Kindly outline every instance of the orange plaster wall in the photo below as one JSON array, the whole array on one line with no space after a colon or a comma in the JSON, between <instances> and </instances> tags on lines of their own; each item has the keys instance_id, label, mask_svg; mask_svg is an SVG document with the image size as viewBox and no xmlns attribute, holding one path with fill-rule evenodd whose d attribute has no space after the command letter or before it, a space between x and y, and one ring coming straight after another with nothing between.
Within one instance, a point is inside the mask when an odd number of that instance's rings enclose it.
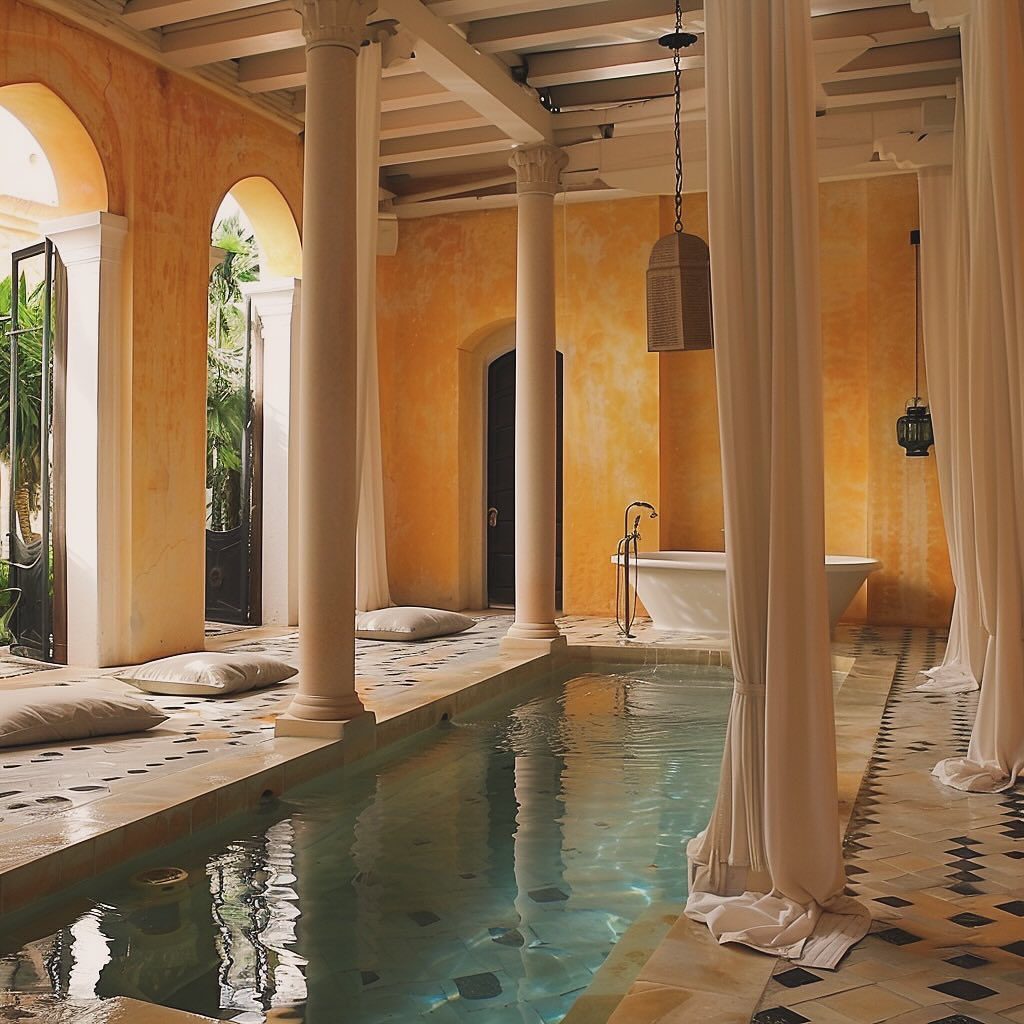
<instances>
[{"instance_id":1,"label":"orange plaster wall","mask_svg":"<svg viewBox=\"0 0 1024 1024\"><path fill-rule=\"evenodd\" d=\"M381 392L389 571L394 600L457 607L465 602L466 516L485 515L482 494L471 491L460 507L460 448L471 441L460 433L460 406L484 397L459 395L459 359L469 345L515 315L516 216L510 209L402 222L398 255L379 260L378 299ZM558 344L564 355L564 601L567 612L611 614L614 603L614 571L608 560L621 533L622 508L633 498L656 500L658 492L658 360L647 353L643 284L649 248L659 229L657 200L641 199L560 207L555 212L556 263L558 270ZM658 521L644 529L644 547L659 547ZM464 376L464 387L480 388L480 380Z\"/></svg>"},{"instance_id":2,"label":"orange plaster wall","mask_svg":"<svg viewBox=\"0 0 1024 1024\"><path fill-rule=\"evenodd\" d=\"M826 452L825 475L826 546L831 553L867 554L883 561L884 570L873 575L846 615L849 620L897 624L947 625L953 592L938 496L935 459L907 459L895 442L895 422L913 389L914 329L914 259L908 236L918 219L916 177L910 174L824 184L820 188L822 318ZM703 550L721 548L722 508L714 363L709 352L660 355L662 537L666 548ZM706 237L706 196L688 196L685 214L688 228ZM671 226L670 204L663 203L663 227Z\"/></svg>"},{"instance_id":3,"label":"orange plaster wall","mask_svg":"<svg viewBox=\"0 0 1024 1024\"><path fill-rule=\"evenodd\" d=\"M126 324L130 347L132 402L125 430L130 446L130 563L131 655L138 659L203 647L206 327L211 221L225 193L241 178L261 174L277 184L298 217L301 198L301 144L296 136L223 97L36 7L10 0L0 0L0 84L38 81L56 92L78 116L100 153L108 183L109 210L128 218L126 263L130 282Z\"/></svg>"},{"instance_id":4,"label":"orange plaster wall","mask_svg":"<svg viewBox=\"0 0 1024 1024\"><path fill-rule=\"evenodd\" d=\"M643 275L652 241L672 228L671 201L640 199L555 210L558 263L558 341L565 354L565 603L568 613L611 614L615 584L607 559L621 531L621 508L634 497L656 500L661 517L643 528L645 548L721 549L723 514L713 352L647 354ZM938 500L934 458L908 460L895 443L894 425L913 386L914 265L908 235L917 222L916 179L911 175L823 184L820 192L826 466L826 538L829 551L872 555L886 564L850 608L851 621L945 625L948 620L952 589ZM398 256L379 260L380 352L390 576L395 601L456 606L465 603L466 517L484 514L479 490L460 488L460 450L472 440L460 431L460 410L483 396L460 394L459 355L492 325L509 322L515 311L515 213L503 210L403 222ZM706 195L689 195L683 212L687 228L707 237ZM461 387L481 388L480 380L463 378Z\"/></svg>"}]
</instances>

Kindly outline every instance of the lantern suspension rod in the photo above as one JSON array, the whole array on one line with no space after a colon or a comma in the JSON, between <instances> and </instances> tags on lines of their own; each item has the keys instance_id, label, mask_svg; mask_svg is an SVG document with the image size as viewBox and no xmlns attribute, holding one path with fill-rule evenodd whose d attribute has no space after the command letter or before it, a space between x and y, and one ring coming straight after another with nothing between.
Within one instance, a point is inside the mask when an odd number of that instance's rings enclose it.
<instances>
[{"instance_id":1,"label":"lantern suspension rod","mask_svg":"<svg viewBox=\"0 0 1024 1024\"><path fill-rule=\"evenodd\" d=\"M920 236L918 232L914 243L915 255L915 387L914 404L918 405L920 401L919 365L922 335L921 278L921 265Z\"/></svg>"},{"instance_id":2,"label":"lantern suspension rod","mask_svg":"<svg viewBox=\"0 0 1024 1024\"><path fill-rule=\"evenodd\" d=\"M683 233L682 208L683 180L683 166L681 140L681 50L697 42L697 36L683 31L681 0L676 0L675 9L675 28L673 32L659 39L659 45L672 50L674 70L674 125L675 147L675 224L674 229L677 234Z\"/></svg>"}]
</instances>

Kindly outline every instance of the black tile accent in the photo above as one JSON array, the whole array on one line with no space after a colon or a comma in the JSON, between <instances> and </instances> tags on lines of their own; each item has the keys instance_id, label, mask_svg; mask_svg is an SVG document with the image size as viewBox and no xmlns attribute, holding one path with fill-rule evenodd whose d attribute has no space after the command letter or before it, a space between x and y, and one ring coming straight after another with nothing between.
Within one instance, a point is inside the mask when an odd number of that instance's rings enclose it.
<instances>
[{"instance_id":1,"label":"black tile accent","mask_svg":"<svg viewBox=\"0 0 1024 1024\"><path fill-rule=\"evenodd\" d=\"M941 992L956 999L968 1001L976 1001L998 993L994 990L966 979L956 979L929 987L934 990Z\"/></svg>"},{"instance_id":2,"label":"black tile accent","mask_svg":"<svg viewBox=\"0 0 1024 1024\"><path fill-rule=\"evenodd\" d=\"M795 988L820 982L822 979L818 976L800 967L796 967L777 974L771 979L789 988Z\"/></svg>"},{"instance_id":3,"label":"black tile accent","mask_svg":"<svg viewBox=\"0 0 1024 1024\"><path fill-rule=\"evenodd\" d=\"M899 908L911 906L913 902L894 896L887 896L885 897L875 898L874 901L894 908Z\"/></svg>"},{"instance_id":4,"label":"black tile accent","mask_svg":"<svg viewBox=\"0 0 1024 1024\"><path fill-rule=\"evenodd\" d=\"M757 1013L752 1020L752 1024L809 1024L810 1019L789 1008L779 1006L763 1010Z\"/></svg>"},{"instance_id":5,"label":"black tile accent","mask_svg":"<svg viewBox=\"0 0 1024 1024\"><path fill-rule=\"evenodd\" d=\"M542 903L564 901L568 900L568 895L559 889L552 887L541 888L543 889L532 890L528 894L534 902Z\"/></svg>"},{"instance_id":6,"label":"black tile accent","mask_svg":"<svg viewBox=\"0 0 1024 1024\"><path fill-rule=\"evenodd\" d=\"M971 953L966 953L947 959L945 962L964 969L973 969L990 963L991 961L984 957Z\"/></svg>"},{"instance_id":7,"label":"black tile accent","mask_svg":"<svg viewBox=\"0 0 1024 1024\"><path fill-rule=\"evenodd\" d=\"M875 937L893 945L901 946L913 943L921 940L921 938L898 927L894 927L875 933Z\"/></svg>"},{"instance_id":8,"label":"black tile accent","mask_svg":"<svg viewBox=\"0 0 1024 1024\"><path fill-rule=\"evenodd\" d=\"M380 979L380 975L376 972L372 971L361 971L361 982L363 986L368 986L373 984Z\"/></svg>"},{"instance_id":9,"label":"black tile accent","mask_svg":"<svg viewBox=\"0 0 1024 1024\"><path fill-rule=\"evenodd\" d=\"M950 891L960 895L978 895L983 894L983 890L968 882L958 882L957 884L949 887Z\"/></svg>"},{"instance_id":10,"label":"black tile accent","mask_svg":"<svg viewBox=\"0 0 1024 1024\"><path fill-rule=\"evenodd\" d=\"M1007 903L997 905L995 909L1000 910L1018 917L1024 917L1024 900L1014 900Z\"/></svg>"},{"instance_id":11,"label":"black tile accent","mask_svg":"<svg viewBox=\"0 0 1024 1024\"><path fill-rule=\"evenodd\" d=\"M960 845L968 845L966 846L980 845L980 841L969 837L960 836L958 837L951 837L950 842Z\"/></svg>"},{"instance_id":12,"label":"black tile accent","mask_svg":"<svg viewBox=\"0 0 1024 1024\"><path fill-rule=\"evenodd\" d=\"M930 1023L932 1024L983 1024L975 1018L961 1014L956 1014L951 1016L947 1016Z\"/></svg>"},{"instance_id":13,"label":"black tile accent","mask_svg":"<svg viewBox=\"0 0 1024 1024\"><path fill-rule=\"evenodd\" d=\"M424 910L408 912L409 918L420 927L425 927L438 922L440 919L437 915L430 911Z\"/></svg>"},{"instance_id":14,"label":"black tile accent","mask_svg":"<svg viewBox=\"0 0 1024 1024\"><path fill-rule=\"evenodd\" d=\"M982 927L982 926L993 923L993 919L969 912L965 912L952 916L949 920L954 923L963 927L972 928Z\"/></svg>"},{"instance_id":15,"label":"black tile accent","mask_svg":"<svg viewBox=\"0 0 1024 1024\"><path fill-rule=\"evenodd\" d=\"M493 973L487 972L453 979L462 998L470 1000L480 1000L493 998L501 994L502 988L499 980Z\"/></svg>"},{"instance_id":16,"label":"black tile accent","mask_svg":"<svg viewBox=\"0 0 1024 1024\"><path fill-rule=\"evenodd\" d=\"M1024 958L1024 940L1019 940L1001 947L1005 951L1012 953L1020 957Z\"/></svg>"}]
</instances>

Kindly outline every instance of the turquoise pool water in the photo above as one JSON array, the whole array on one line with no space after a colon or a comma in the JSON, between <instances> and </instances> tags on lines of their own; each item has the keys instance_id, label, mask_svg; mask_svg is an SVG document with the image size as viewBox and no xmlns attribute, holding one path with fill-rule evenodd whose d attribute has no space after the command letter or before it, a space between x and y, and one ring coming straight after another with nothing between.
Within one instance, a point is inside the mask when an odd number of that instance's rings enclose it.
<instances>
[{"instance_id":1,"label":"turquoise pool water","mask_svg":"<svg viewBox=\"0 0 1024 1024\"><path fill-rule=\"evenodd\" d=\"M235 818L223 830L174 846L80 887L27 922L9 922L0 929L0 987L76 999L125 995L246 1024L271 1020L334 1024L416 1021L535 1024L560 1021L626 929L653 903L685 896L684 843L706 823L717 782L732 682L724 671L675 667L617 674L585 675L549 684L507 705L490 705L475 719L445 725L358 770L330 774L256 814ZM154 900L129 881L141 869L172 865L188 870L190 880L173 895Z\"/></svg>"}]
</instances>

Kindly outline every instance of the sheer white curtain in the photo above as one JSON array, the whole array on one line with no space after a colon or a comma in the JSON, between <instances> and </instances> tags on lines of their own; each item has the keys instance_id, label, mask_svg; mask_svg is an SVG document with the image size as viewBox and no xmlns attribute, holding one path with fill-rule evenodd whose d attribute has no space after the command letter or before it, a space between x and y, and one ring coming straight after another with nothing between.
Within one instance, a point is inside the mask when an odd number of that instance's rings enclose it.
<instances>
[{"instance_id":1,"label":"sheer white curtain","mask_svg":"<svg viewBox=\"0 0 1024 1024\"><path fill-rule=\"evenodd\" d=\"M719 942L733 941L814 966L831 967L868 930L869 916L857 902L842 896L845 882L840 843L829 631L824 565L822 388L812 44L807 0L717 0L706 8L709 216L724 489L731 638L735 684L718 799L707 830L689 844L691 890L686 914L707 924Z\"/></svg>"},{"instance_id":2,"label":"sheer white curtain","mask_svg":"<svg viewBox=\"0 0 1024 1024\"><path fill-rule=\"evenodd\" d=\"M951 166L923 168L919 173L921 248L922 321L930 403L936 437L935 452L946 532L956 593L948 642L942 664L925 672L929 679L917 689L930 692L963 692L977 689L982 676L988 637L981 620L972 485L972 458L968 415L970 378L966 319L968 266L966 240L966 193L964 187L964 132L962 91L958 91L954 139L955 172Z\"/></svg>"},{"instance_id":3,"label":"sheer white curtain","mask_svg":"<svg viewBox=\"0 0 1024 1024\"><path fill-rule=\"evenodd\" d=\"M915 0L915 8L928 11L937 25L959 24L962 36L964 141L954 165L954 182L961 182L966 208L962 259L966 270L964 354L967 380L967 421L964 427L969 436L976 564L982 619L988 638L978 710L967 756L942 760L933 771L941 781L960 790L997 792L1011 787L1024 771L1024 421L1021 343L1024 338L1024 123L1019 101L1024 92L1024 2L1014 0Z\"/></svg>"},{"instance_id":4,"label":"sheer white curtain","mask_svg":"<svg viewBox=\"0 0 1024 1024\"><path fill-rule=\"evenodd\" d=\"M358 256L357 286L358 324L357 453L356 479L359 489L356 561L356 609L363 611L379 609L391 605L387 568L383 489L383 467L380 424L376 306L379 177L380 93L382 44L375 42L360 49L357 71L357 234Z\"/></svg>"}]
</instances>

